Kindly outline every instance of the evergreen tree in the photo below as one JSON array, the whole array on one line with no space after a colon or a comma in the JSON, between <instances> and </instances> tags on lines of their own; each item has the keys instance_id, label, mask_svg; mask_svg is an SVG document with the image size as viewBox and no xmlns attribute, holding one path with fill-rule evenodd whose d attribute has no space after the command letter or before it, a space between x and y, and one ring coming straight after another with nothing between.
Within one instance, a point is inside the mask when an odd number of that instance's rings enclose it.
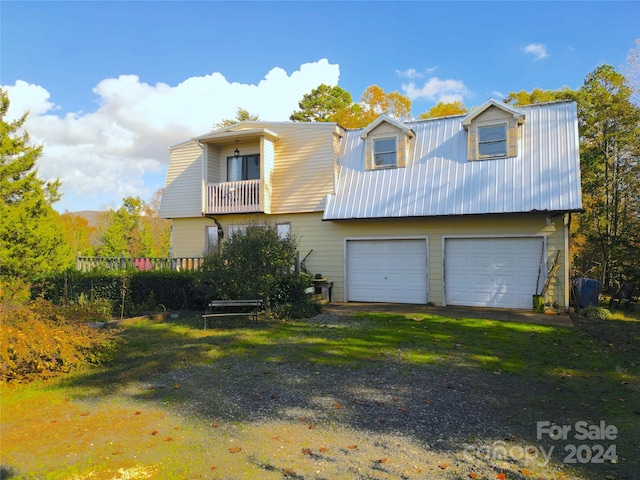
<instances>
[{"instance_id":1,"label":"evergreen tree","mask_svg":"<svg viewBox=\"0 0 640 480\"><path fill-rule=\"evenodd\" d=\"M214 129L218 129L226 127L245 121L258 121L260 120L258 115L252 114L246 110L242 108L238 107L236 113L236 117L233 119L224 119L214 125Z\"/></svg>"},{"instance_id":2,"label":"evergreen tree","mask_svg":"<svg viewBox=\"0 0 640 480\"><path fill-rule=\"evenodd\" d=\"M7 93L0 89L0 275L29 277L41 273L47 273L70 266L72 262L72 255L64 239L64 233L58 214L53 209L51 205L60 198L58 191L60 184L58 180L46 183L37 177L36 163L42 154L42 146L31 146L28 133L22 131L27 114L12 122L5 121L10 102Z\"/></svg>"},{"instance_id":3,"label":"evergreen tree","mask_svg":"<svg viewBox=\"0 0 640 480\"><path fill-rule=\"evenodd\" d=\"M290 121L307 122L328 122L335 121L335 117L336 113L350 106L352 102L351 94L347 91L338 86L329 86L325 84L321 84L309 93L304 95L298 104L300 110L293 112L290 117Z\"/></svg>"}]
</instances>

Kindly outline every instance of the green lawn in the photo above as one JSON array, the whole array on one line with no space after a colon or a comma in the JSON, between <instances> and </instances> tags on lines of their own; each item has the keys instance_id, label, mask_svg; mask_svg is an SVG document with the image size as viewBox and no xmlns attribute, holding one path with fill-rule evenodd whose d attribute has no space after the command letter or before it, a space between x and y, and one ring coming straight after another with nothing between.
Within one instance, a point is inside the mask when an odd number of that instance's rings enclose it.
<instances>
[{"instance_id":1,"label":"green lawn","mask_svg":"<svg viewBox=\"0 0 640 480\"><path fill-rule=\"evenodd\" d=\"M144 385L185 369L213 366L222 371L240 363L244 371L268 375L272 368L287 363L317 376L339 368L366 373L392 364L396 372L433 368L445 371L495 375L496 386L514 377L522 385L535 384L534 395L526 391L510 392L519 403L522 396L541 418L572 425L580 419L594 425L602 419L618 428L618 464L575 465L585 478L632 478L638 467L640 436L640 321L630 318L585 323L580 327L568 328L473 319L457 319L420 315L362 314L324 323L301 321L276 322L223 319L217 327L202 331L199 314L181 315L178 319L161 323L144 320L126 324L121 333L123 341L116 355L100 368L82 371L48 382L22 386L2 386L2 439L4 479L14 474L26 478L153 478L161 473L168 478L216 478L216 472L236 472L224 478L257 475L251 466L238 466L238 456L216 460L216 466L196 452L209 451L211 446L202 445L203 425L183 422L174 410L188 404L197 385L188 386L188 380L164 387L163 391ZM234 428L242 430L250 420L239 417L220 437L233 442ZM181 470L185 454L193 468L211 469L206 475ZM518 410L504 412L506 420L518 423ZM527 473L514 472L505 478L525 478ZM98 442L104 455L91 453ZM298 425L281 426L291 434ZM137 456L130 451L135 443Z\"/></svg>"}]
</instances>

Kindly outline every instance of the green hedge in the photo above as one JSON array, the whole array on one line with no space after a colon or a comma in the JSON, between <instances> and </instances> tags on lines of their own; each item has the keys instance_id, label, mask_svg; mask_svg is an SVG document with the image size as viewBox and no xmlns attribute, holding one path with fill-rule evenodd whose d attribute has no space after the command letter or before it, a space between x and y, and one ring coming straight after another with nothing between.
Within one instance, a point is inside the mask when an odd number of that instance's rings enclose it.
<instances>
[{"instance_id":1,"label":"green hedge","mask_svg":"<svg viewBox=\"0 0 640 480\"><path fill-rule=\"evenodd\" d=\"M32 288L32 297L42 296L46 299L58 304L78 301L81 297L90 300L105 299L109 301L115 314L122 312L128 316L146 312L155 312L159 310L204 309L205 300L200 296L196 287L198 280L198 272L186 271L101 271L83 272L71 270L65 272L44 276L34 281ZM124 308L122 311L123 293L124 291Z\"/></svg>"}]
</instances>

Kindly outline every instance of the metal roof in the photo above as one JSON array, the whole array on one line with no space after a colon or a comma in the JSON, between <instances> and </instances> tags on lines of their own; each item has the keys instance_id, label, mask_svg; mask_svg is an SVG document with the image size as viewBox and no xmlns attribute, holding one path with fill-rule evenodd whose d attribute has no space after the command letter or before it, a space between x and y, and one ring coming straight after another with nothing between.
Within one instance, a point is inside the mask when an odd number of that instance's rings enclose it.
<instances>
[{"instance_id":1,"label":"metal roof","mask_svg":"<svg viewBox=\"0 0 640 480\"><path fill-rule=\"evenodd\" d=\"M362 130L348 130L341 142L335 195L328 195L324 215L324 220L461 215L542 211L557 212L577 211L582 209L580 177L579 147L576 104L572 102L560 102L520 107L526 116L521 128L517 157L469 161L467 149L467 132L462 125L463 116L411 122L405 124L416 133L410 144L409 159L406 167L365 171L365 143L360 137Z\"/></svg>"}]
</instances>

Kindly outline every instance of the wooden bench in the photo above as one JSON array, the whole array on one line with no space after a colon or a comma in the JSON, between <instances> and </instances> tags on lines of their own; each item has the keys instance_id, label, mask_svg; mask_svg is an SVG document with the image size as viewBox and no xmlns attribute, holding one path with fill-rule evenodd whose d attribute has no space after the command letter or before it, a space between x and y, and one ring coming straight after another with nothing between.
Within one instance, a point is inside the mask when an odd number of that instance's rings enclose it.
<instances>
[{"instance_id":1,"label":"wooden bench","mask_svg":"<svg viewBox=\"0 0 640 480\"><path fill-rule=\"evenodd\" d=\"M207 327L208 318L219 316L252 316L254 320L256 320L260 310L263 310L263 301L260 299L251 299L247 300L214 300L209 302L207 311L202 316L204 323L204 329L208 328ZM231 311L219 311L221 310L233 310Z\"/></svg>"}]
</instances>

